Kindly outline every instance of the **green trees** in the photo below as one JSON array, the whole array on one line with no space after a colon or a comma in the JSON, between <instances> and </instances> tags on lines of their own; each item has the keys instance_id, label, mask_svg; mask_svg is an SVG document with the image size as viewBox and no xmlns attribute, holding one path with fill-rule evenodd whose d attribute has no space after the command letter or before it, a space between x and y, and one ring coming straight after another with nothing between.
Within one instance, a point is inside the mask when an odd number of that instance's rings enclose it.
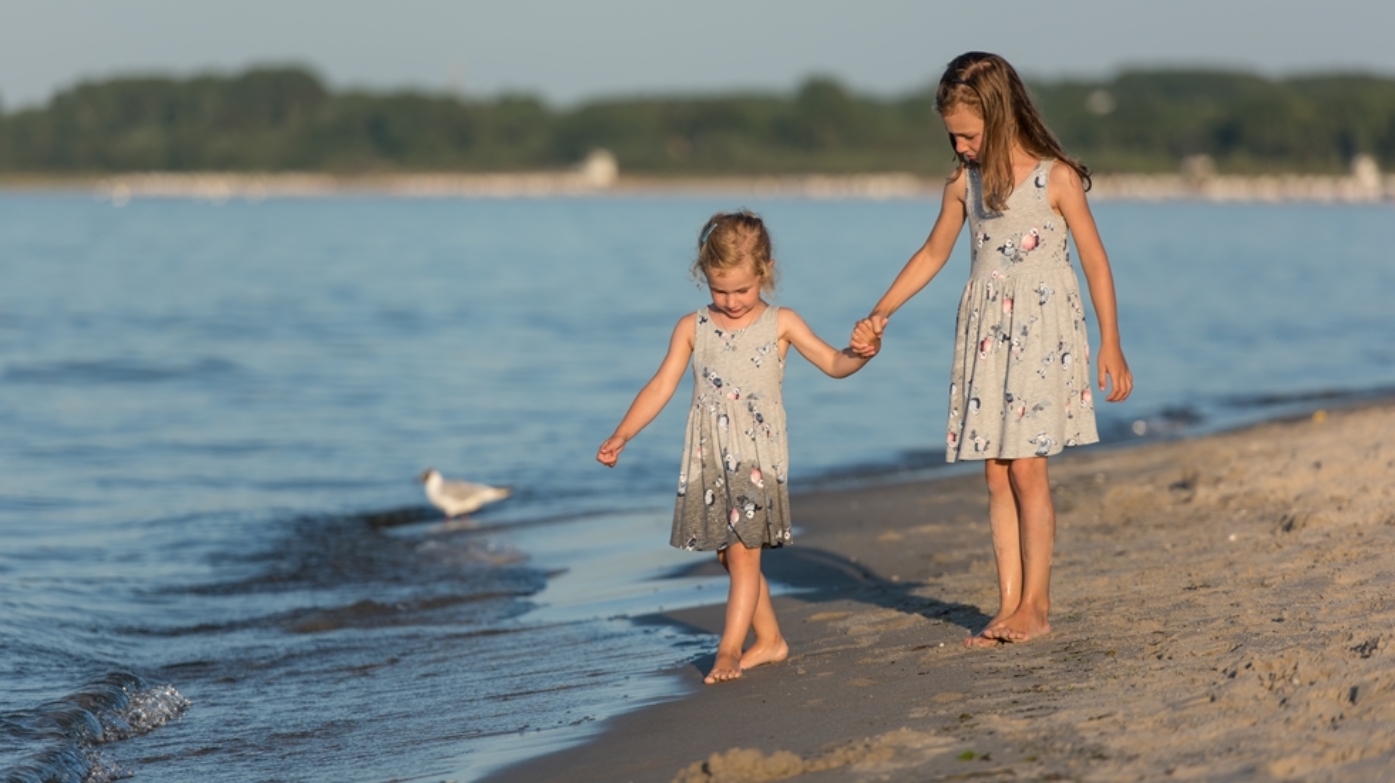
<instances>
[{"instance_id":1,"label":"green trees","mask_svg":"<svg viewBox=\"0 0 1395 783\"><path fill-rule=\"evenodd\" d=\"M1209 155L1222 171L1245 173L1284 171L1309 172L1345 171L1356 154L1372 155L1385 167L1395 166L1395 80L1353 75L1295 78L1276 82L1247 74L1207 71L1165 71L1157 72L1125 72L1108 83L1075 82L1038 85L1034 88L1042 107L1064 144L1100 171L1175 170L1178 161L1189 155Z\"/></svg>"},{"instance_id":2,"label":"green trees","mask_svg":"<svg viewBox=\"0 0 1395 783\"><path fill-rule=\"evenodd\" d=\"M181 81L162 78L124 78L96 84L83 84L56 95L45 108L9 114L0 125L0 164L9 170L66 172L73 171L163 170L283 168L294 161L294 148L300 130L308 126L331 98L317 80L302 70L254 70L232 78L207 76Z\"/></svg>"},{"instance_id":3,"label":"green trees","mask_svg":"<svg viewBox=\"0 0 1395 783\"><path fill-rule=\"evenodd\" d=\"M419 93L332 92L304 68L258 68L234 76L124 78L81 84L58 94L42 108L0 114L0 172L87 174L124 171L323 171L339 173L407 171L508 171L554 169L572 165L596 147L612 150L624 172L654 175L829 173L903 171L929 176L945 173L952 160L928 90L888 99L856 95L830 77L812 77L791 95L765 94L601 99L561 111L528 96L511 95L485 100ZM1284 171L1344 172L1355 154L1373 155L1384 168L1395 167L1395 79L1353 75L1310 76L1275 81L1243 73L1174 70L1123 73L1109 80L1043 82L1032 86L1043 111L1069 151L1100 172L1174 171L1187 156L1208 155L1220 170L1244 173Z\"/></svg>"}]
</instances>

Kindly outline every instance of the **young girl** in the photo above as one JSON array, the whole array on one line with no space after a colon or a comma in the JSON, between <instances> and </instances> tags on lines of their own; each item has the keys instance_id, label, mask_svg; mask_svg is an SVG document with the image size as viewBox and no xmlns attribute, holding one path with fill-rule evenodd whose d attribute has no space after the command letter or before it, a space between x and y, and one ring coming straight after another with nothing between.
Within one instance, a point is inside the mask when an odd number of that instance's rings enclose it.
<instances>
[{"instance_id":1,"label":"young girl","mask_svg":"<svg viewBox=\"0 0 1395 783\"><path fill-rule=\"evenodd\" d=\"M852 349L870 358L890 316L930 281L946 263L966 218L969 224L972 264L960 304L950 388L947 460L984 459L1000 595L999 611L981 633L966 640L971 647L1025 641L1048 633L1049 587L1055 520L1047 473L1047 458L1067 447L1097 442L1088 360L1088 342L1081 297L1067 247L1067 230L1074 237L1097 316L1101 340L1097 380L1111 402L1126 399L1133 380L1120 346L1112 272L1085 197L1090 178L1084 165L1068 157L1045 125L1015 69L997 55L971 51L951 61L940 81L935 102L960 164L945 186L942 207L930 235L854 333Z\"/></svg>"},{"instance_id":2,"label":"young girl","mask_svg":"<svg viewBox=\"0 0 1395 783\"><path fill-rule=\"evenodd\" d=\"M724 628L714 666L704 679L707 684L737 679L745 669L786 659L789 648L780 631L760 564L762 548L782 546L791 540L787 485L787 446L781 388L785 356L790 344L824 373L841 379L857 371L868 361L846 349L840 352L818 338L794 311L769 305L761 296L774 288L774 266L770 238L761 219L748 211L713 215L700 232L694 274L703 274L713 299L709 305L678 320L662 365L636 398L614 433L601 445L596 459L613 468L626 444L658 414L673 394L691 357L694 383L670 544L689 550L714 550L731 580ZM745 649L747 634L754 627L755 643Z\"/></svg>"}]
</instances>

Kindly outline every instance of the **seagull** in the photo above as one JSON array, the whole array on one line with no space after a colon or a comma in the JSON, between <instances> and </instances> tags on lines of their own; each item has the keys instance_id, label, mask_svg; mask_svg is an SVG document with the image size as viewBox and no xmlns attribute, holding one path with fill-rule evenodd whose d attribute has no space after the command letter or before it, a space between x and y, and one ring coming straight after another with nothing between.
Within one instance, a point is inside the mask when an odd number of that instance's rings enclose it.
<instances>
[{"instance_id":1,"label":"seagull","mask_svg":"<svg viewBox=\"0 0 1395 783\"><path fill-rule=\"evenodd\" d=\"M446 481L436 469L427 469L417 480L424 483L426 496L434 506L444 512L449 519L468 514L489 503L507 498L512 492L511 488L490 486L463 481L452 480Z\"/></svg>"}]
</instances>

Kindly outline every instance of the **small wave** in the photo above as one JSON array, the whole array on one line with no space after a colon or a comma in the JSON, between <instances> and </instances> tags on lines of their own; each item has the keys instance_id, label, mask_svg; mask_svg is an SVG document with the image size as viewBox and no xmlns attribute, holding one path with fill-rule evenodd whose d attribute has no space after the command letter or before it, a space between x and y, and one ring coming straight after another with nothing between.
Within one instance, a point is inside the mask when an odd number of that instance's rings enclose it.
<instances>
[{"instance_id":1,"label":"small wave","mask_svg":"<svg viewBox=\"0 0 1395 783\"><path fill-rule=\"evenodd\" d=\"M351 515L350 518L361 521L374 528L380 528L407 525L439 518L440 512L429 506L421 505L376 511L369 511Z\"/></svg>"},{"instance_id":2,"label":"small wave","mask_svg":"<svg viewBox=\"0 0 1395 783\"><path fill-rule=\"evenodd\" d=\"M1395 396L1395 387L1383 386L1364 390L1348 389L1328 389L1283 393L1244 395L1233 396L1224 401L1228 406L1238 408L1262 408L1322 402L1345 402L1382 397Z\"/></svg>"},{"instance_id":3,"label":"small wave","mask_svg":"<svg viewBox=\"0 0 1395 783\"><path fill-rule=\"evenodd\" d=\"M191 703L171 685L150 686L134 674L112 673L63 698L32 709L3 716L4 745L39 747L5 773L4 783L103 783L131 776L128 772L102 758L97 749L101 745L143 735L179 717Z\"/></svg>"},{"instance_id":4,"label":"small wave","mask_svg":"<svg viewBox=\"0 0 1395 783\"><path fill-rule=\"evenodd\" d=\"M304 634L319 633L347 628L370 628L428 624L431 620L426 616L447 609L488 601L510 601L529 596L530 592L491 591L465 595L451 595L389 603L372 600L362 600L346 606L310 609L292 613L282 619L282 624L289 632ZM435 618L434 623L444 625L460 625L468 620L455 615L446 615ZM514 607L513 612L521 612L523 607Z\"/></svg>"},{"instance_id":5,"label":"small wave","mask_svg":"<svg viewBox=\"0 0 1395 783\"><path fill-rule=\"evenodd\" d=\"M801 491L849 486L855 486L913 475L919 476L930 470L947 468L944 449L906 449L885 460L870 460L815 472L810 475L791 478L791 490Z\"/></svg>"},{"instance_id":6,"label":"small wave","mask_svg":"<svg viewBox=\"0 0 1395 783\"><path fill-rule=\"evenodd\" d=\"M386 512L386 519L377 519L377 514L298 516L277 527L274 540L249 552L219 556L216 565L251 566L251 572L232 580L170 588L179 593L218 595L249 594L364 586L370 584L398 586L424 585L444 581L469 584L481 591L535 592L542 587L541 575L526 567L527 554L504 545L472 527L423 530L411 535L390 535L386 529L417 514L411 509Z\"/></svg>"},{"instance_id":7,"label":"small wave","mask_svg":"<svg viewBox=\"0 0 1395 783\"><path fill-rule=\"evenodd\" d=\"M103 732L100 742L118 741L145 734L182 715L192 703L169 684L132 692L126 691L128 695L125 705L116 712L102 715Z\"/></svg>"},{"instance_id":8,"label":"small wave","mask_svg":"<svg viewBox=\"0 0 1395 783\"><path fill-rule=\"evenodd\" d=\"M1100 417L1099 430L1102 442L1108 443L1184 435L1197 433L1208 420L1204 414L1192 405L1166 406L1136 418Z\"/></svg>"},{"instance_id":9,"label":"small wave","mask_svg":"<svg viewBox=\"0 0 1395 783\"><path fill-rule=\"evenodd\" d=\"M107 384L145 384L192 378L221 377L241 370L237 364L223 359L206 358L187 365L177 366L151 364L135 361L117 360L70 361L8 366L1 377L10 382L46 385Z\"/></svg>"}]
</instances>

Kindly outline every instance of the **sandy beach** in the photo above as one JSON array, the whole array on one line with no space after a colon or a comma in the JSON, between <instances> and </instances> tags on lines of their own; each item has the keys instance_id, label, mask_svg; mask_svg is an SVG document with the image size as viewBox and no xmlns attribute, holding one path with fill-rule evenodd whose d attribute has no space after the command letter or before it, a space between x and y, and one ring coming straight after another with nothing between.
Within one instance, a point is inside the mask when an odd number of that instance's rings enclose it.
<instances>
[{"instance_id":1,"label":"sandy beach","mask_svg":"<svg viewBox=\"0 0 1395 783\"><path fill-rule=\"evenodd\" d=\"M693 683L692 696L622 716L590 743L500 771L492 781L697 781L1158 780L1387 780L1395 763L1395 670L1389 665L1395 614L1390 598L1395 556L1395 404L1390 401L1190 440L1069 453L1051 462L1058 523L1051 635L1028 644L973 651L961 645L996 609L996 587L981 475L797 495L795 545L767 555L766 574L800 590L777 598L777 610L793 651L787 662L750 671L736 684L702 687L707 657L677 673ZM715 635L721 629L721 605L662 617Z\"/></svg>"}]
</instances>

